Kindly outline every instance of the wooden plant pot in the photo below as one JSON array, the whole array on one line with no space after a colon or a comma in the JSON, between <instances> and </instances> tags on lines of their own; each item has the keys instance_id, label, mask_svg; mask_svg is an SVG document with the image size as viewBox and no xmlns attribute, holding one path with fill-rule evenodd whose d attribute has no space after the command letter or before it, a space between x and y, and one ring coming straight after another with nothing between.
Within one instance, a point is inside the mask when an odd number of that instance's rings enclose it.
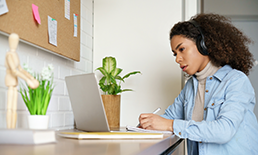
<instances>
[{"instance_id":1,"label":"wooden plant pot","mask_svg":"<svg viewBox=\"0 0 258 155\"><path fill-rule=\"evenodd\" d=\"M116 129L120 127L120 100L121 96L119 95L102 95L102 99L106 114L109 126L112 129Z\"/></svg>"}]
</instances>

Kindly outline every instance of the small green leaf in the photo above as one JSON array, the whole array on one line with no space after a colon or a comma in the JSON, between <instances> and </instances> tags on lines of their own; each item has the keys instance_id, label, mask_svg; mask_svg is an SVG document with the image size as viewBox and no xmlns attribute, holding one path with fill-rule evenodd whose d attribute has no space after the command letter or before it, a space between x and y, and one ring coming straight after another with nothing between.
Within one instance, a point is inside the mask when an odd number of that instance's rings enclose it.
<instances>
[{"instance_id":1,"label":"small green leaf","mask_svg":"<svg viewBox=\"0 0 258 155\"><path fill-rule=\"evenodd\" d=\"M123 89L122 92L129 91L134 91L131 89Z\"/></svg>"},{"instance_id":2,"label":"small green leaf","mask_svg":"<svg viewBox=\"0 0 258 155\"><path fill-rule=\"evenodd\" d=\"M115 89L115 93L117 94L122 92L120 84L119 86L116 86Z\"/></svg>"},{"instance_id":3,"label":"small green leaf","mask_svg":"<svg viewBox=\"0 0 258 155\"><path fill-rule=\"evenodd\" d=\"M115 79L125 82L120 76L116 76Z\"/></svg>"},{"instance_id":4,"label":"small green leaf","mask_svg":"<svg viewBox=\"0 0 258 155\"><path fill-rule=\"evenodd\" d=\"M139 71L133 71L135 72L131 72L127 74L123 77L123 79L127 78L132 75L139 73L142 73Z\"/></svg>"},{"instance_id":5,"label":"small green leaf","mask_svg":"<svg viewBox=\"0 0 258 155\"><path fill-rule=\"evenodd\" d=\"M99 83L104 84L105 84L106 78L104 75L99 82Z\"/></svg>"},{"instance_id":6,"label":"small green leaf","mask_svg":"<svg viewBox=\"0 0 258 155\"><path fill-rule=\"evenodd\" d=\"M103 67L105 71L106 69L106 72L110 74L112 71L116 69L116 59L113 57L105 57L103 60Z\"/></svg>"},{"instance_id":7,"label":"small green leaf","mask_svg":"<svg viewBox=\"0 0 258 155\"><path fill-rule=\"evenodd\" d=\"M122 71L122 69L118 68L117 68L110 74L114 77L115 77L119 75Z\"/></svg>"},{"instance_id":8,"label":"small green leaf","mask_svg":"<svg viewBox=\"0 0 258 155\"><path fill-rule=\"evenodd\" d=\"M111 84L113 85L109 85L108 90L108 94L111 95L116 95L115 92L115 84Z\"/></svg>"},{"instance_id":9,"label":"small green leaf","mask_svg":"<svg viewBox=\"0 0 258 155\"><path fill-rule=\"evenodd\" d=\"M99 85L102 91L106 93L107 91L107 86L103 84L100 83Z\"/></svg>"},{"instance_id":10,"label":"small green leaf","mask_svg":"<svg viewBox=\"0 0 258 155\"><path fill-rule=\"evenodd\" d=\"M108 73L107 72L103 67L100 67L95 70L99 70L104 76L107 76Z\"/></svg>"},{"instance_id":11,"label":"small green leaf","mask_svg":"<svg viewBox=\"0 0 258 155\"><path fill-rule=\"evenodd\" d=\"M106 84L110 84L111 83L111 79L109 78L111 78L109 74L107 74L106 79Z\"/></svg>"},{"instance_id":12,"label":"small green leaf","mask_svg":"<svg viewBox=\"0 0 258 155\"><path fill-rule=\"evenodd\" d=\"M116 84L116 81L114 77L112 76L110 76L110 79L111 83Z\"/></svg>"}]
</instances>

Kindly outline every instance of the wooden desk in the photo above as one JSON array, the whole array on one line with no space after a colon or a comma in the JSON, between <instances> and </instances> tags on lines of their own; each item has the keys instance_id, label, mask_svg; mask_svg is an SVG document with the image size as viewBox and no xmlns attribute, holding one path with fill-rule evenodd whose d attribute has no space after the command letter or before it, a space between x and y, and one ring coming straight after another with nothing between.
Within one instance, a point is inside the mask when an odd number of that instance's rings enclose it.
<instances>
[{"instance_id":1,"label":"wooden desk","mask_svg":"<svg viewBox=\"0 0 258 155\"><path fill-rule=\"evenodd\" d=\"M3 155L74 155L72 154L79 155L148 155L166 154L169 152L176 150L173 154L178 155L183 155L183 145L181 145L183 141L174 135L169 135L171 136L166 136L162 139L152 140L82 140L63 138L56 135L57 143L53 143L38 145L0 145L0 154Z\"/></svg>"}]
</instances>

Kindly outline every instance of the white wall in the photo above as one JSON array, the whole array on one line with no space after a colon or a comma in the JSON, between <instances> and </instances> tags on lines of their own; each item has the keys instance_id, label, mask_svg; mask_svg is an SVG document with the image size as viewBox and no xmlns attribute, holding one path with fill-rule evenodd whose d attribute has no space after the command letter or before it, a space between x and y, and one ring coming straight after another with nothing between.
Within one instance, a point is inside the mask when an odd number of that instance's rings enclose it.
<instances>
[{"instance_id":1,"label":"white wall","mask_svg":"<svg viewBox=\"0 0 258 155\"><path fill-rule=\"evenodd\" d=\"M126 79L126 83L122 85L122 88L131 88L135 91L122 93L121 102L121 126L130 125L136 125L138 122L138 117L140 113L152 112L154 110L158 107L162 108L161 112L157 114L162 114L167 107L173 103L174 99L179 93L181 89L181 71L179 67L176 63L170 48L169 33L170 30L175 23L182 20L182 1L176 0L164 0L160 1L154 0L99 0L94 0L94 48L93 71L102 65L102 59L106 56L116 56L118 67L124 69L121 75L124 75L131 71L138 70L142 71L142 75L136 75ZM100 73L96 71L98 78L102 77Z\"/></svg>"},{"instance_id":2,"label":"white wall","mask_svg":"<svg viewBox=\"0 0 258 155\"><path fill-rule=\"evenodd\" d=\"M47 115L50 115L50 128L57 129L62 129L73 128L74 123L73 119L73 115L70 102L68 96L65 85L64 77L68 75L72 75L76 74L92 72L92 66L93 62L92 55L92 39L93 35L92 26L92 5L92 0L81 0L81 62L76 62L62 58L58 56L39 49L21 42L19 43L17 51L20 59L20 64L27 63L32 67L35 71L40 72L43 66L45 66L51 63L54 65L55 71L54 73L56 86L53 92L53 95L48 108ZM0 34L0 96L0 128L6 128L6 114L7 92L7 88L4 83L5 75L5 69L4 65L5 57L6 52L9 50L8 41L8 37ZM27 127L27 122L26 117L29 113L20 95L18 97L18 118L17 127Z\"/></svg>"}]
</instances>

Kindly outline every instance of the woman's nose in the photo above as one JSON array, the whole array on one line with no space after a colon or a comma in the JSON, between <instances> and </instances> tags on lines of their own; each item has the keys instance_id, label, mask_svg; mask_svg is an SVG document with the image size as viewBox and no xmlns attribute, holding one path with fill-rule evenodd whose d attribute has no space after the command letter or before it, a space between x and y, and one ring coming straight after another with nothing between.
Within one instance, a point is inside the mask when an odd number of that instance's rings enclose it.
<instances>
[{"instance_id":1,"label":"woman's nose","mask_svg":"<svg viewBox=\"0 0 258 155\"><path fill-rule=\"evenodd\" d=\"M177 54L176 58L176 62L179 63L182 61L182 56L178 54Z\"/></svg>"}]
</instances>

